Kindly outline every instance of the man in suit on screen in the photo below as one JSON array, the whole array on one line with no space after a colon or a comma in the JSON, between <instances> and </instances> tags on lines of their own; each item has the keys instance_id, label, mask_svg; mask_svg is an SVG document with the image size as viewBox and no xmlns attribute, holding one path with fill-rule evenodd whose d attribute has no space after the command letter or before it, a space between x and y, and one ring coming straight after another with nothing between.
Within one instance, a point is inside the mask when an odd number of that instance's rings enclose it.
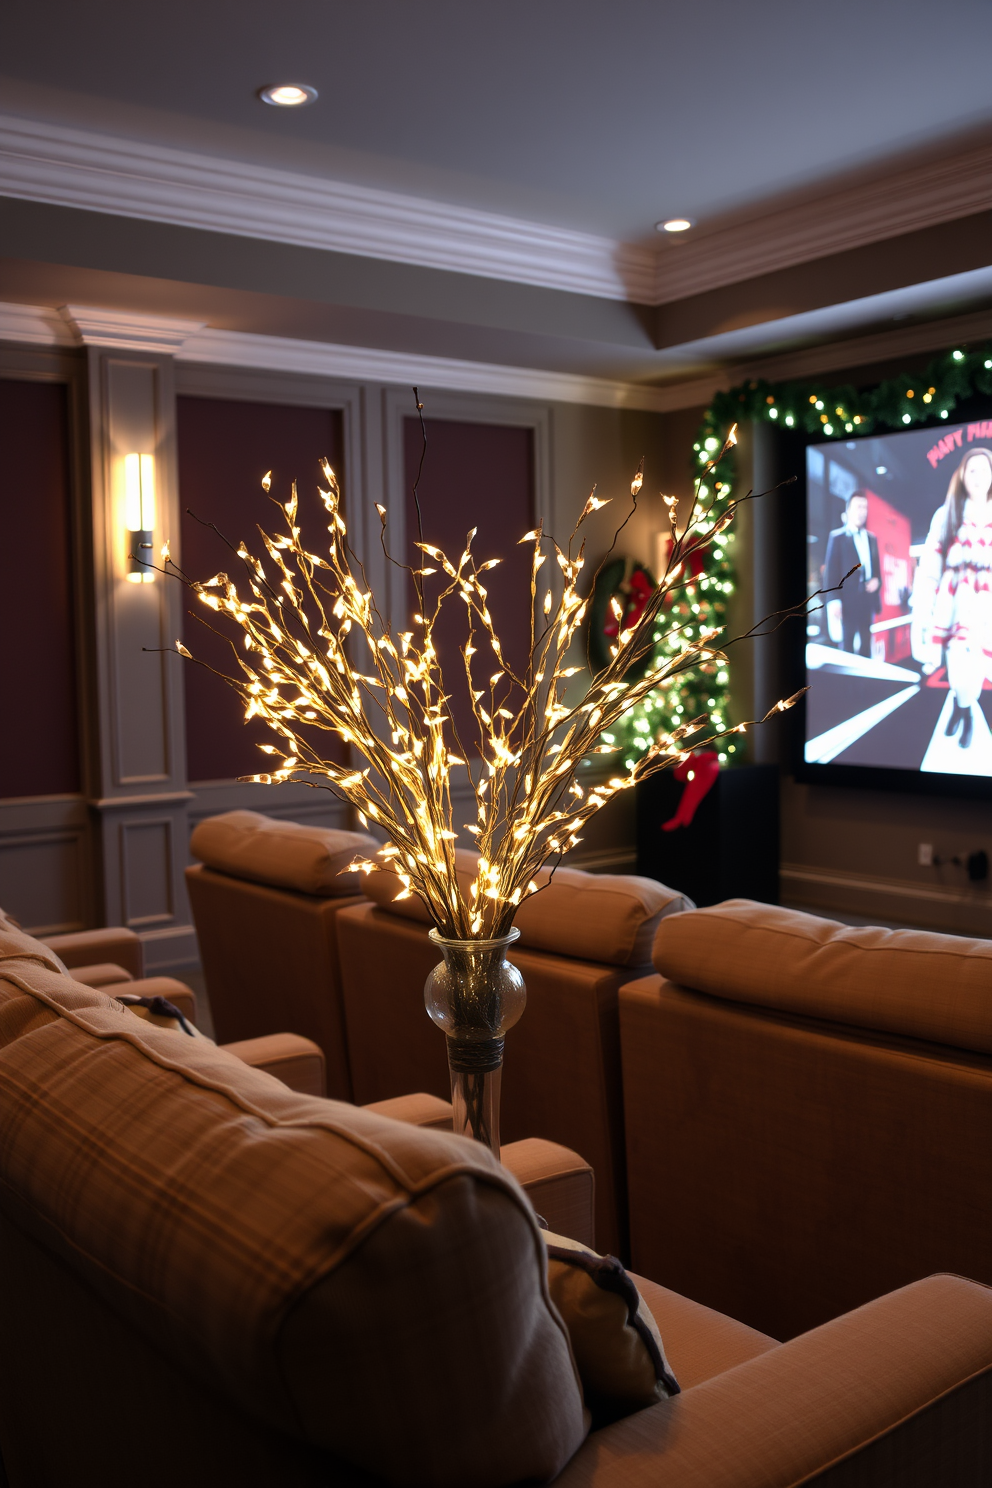
<instances>
[{"instance_id":1,"label":"man in suit on screen","mask_svg":"<svg viewBox=\"0 0 992 1488\"><path fill-rule=\"evenodd\" d=\"M876 536L867 530L868 498L864 490L855 490L848 499L844 515L844 525L829 534L824 568L823 583L825 590L835 588L846 574L859 563L861 568L848 579L838 594L827 597L827 625L829 638L845 651L867 657L871 655L871 622L882 606L878 545Z\"/></svg>"}]
</instances>

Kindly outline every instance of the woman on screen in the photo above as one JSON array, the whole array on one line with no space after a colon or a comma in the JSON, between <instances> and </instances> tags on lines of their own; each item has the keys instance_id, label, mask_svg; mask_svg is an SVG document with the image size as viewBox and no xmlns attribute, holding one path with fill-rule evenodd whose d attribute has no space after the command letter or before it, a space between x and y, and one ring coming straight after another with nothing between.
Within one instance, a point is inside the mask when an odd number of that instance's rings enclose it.
<instances>
[{"instance_id":1,"label":"woman on screen","mask_svg":"<svg viewBox=\"0 0 992 1488\"><path fill-rule=\"evenodd\" d=\"M965 750L971 745L974 725L973 711L992 663L992 450L982 447L969 450L952 476L945 501L934 515L914 579L912 599L912 652L928 676L944 662L955 705L945 731L949 737L960 731L957 744Z\"/></svg>"}]
</instances>

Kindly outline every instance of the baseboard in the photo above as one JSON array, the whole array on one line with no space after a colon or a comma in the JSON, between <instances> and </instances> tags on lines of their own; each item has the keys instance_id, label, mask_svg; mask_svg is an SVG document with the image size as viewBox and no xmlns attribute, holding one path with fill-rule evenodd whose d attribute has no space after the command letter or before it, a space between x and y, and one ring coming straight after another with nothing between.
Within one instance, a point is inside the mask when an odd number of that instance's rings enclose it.
<instances>
[{"instance_id":1,"label":"baseboard","mask_svg":"<svg viewBox=\"0 0 992 1488\"><path fill-rule=\"evenodd\" d=\"M875 876L840 873L785 862L780 869L781 898L788 903L821 910L832 910L950 932L992 938L992 893L987 885L962 888L920 885L908 881L886 880Z\"/></svg>"},{"instance_id":2,"label":"baseboard","mask_svg":"<svg viewBox=\"0 0 992 1488\"><path fill-rule=\"evenodd\" d=\"M166 974L170 971L199 962L199 951L195 928L191 925L178 925L167 929L145 932L140 937L143 946L146 975Z\"/></svg>"}]
</instances>

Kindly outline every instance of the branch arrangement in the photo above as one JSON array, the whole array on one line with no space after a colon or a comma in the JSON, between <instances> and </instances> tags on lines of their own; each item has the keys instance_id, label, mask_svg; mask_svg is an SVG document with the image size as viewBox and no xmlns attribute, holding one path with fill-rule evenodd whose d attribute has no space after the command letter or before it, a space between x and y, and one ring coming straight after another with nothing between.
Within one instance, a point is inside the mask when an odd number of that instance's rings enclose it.
<instances>
[{"instance_id":1,"label":"branch arrangement","mask_svg":"<svg viewBox=\"0 0 992 1488\"><path fill-rule=\"evenodd\" d=\"M209 609L240 626L242 647L232 644L236 675L222 674L244 701L246 721L258 716L267 722L280 742L259 747L282 758L275 769L244 778L264 784L317 776L355 808L362 825L376 824L389 840L380 855L403 881L402 897L418 892L445 938L488 939L504 935L542 865L573 848L586 821L615 795L715 739L748 727L743 724L685 743L708 722L705 713L661 734L627 770L585 790L575 777L581 761L614 751L601 738L630 708L695 665L720 658L713 629L686 636L681 625L670 627L680 643L635 682L624 681L634 662L657 655L658 614L693 556L729 524L740 501L713 513L696 492L685 527L678 533L675 497L665 497L673 536L667 571L636 624L620 632L609 657L579 702L566 701L569 680L583 669L566 663L588 607L578 588L585 560L579 529L606 502L591 493L564 550L538 526L519 540L530 547L530 641L526 664L518 671L505 656L488 607L485 575L502 560L475 561L473 528L457 561L423 540L416 544L427 563L412 571L420 608L411 630L392 634L348 545L338 482L325 460L320 495L330 519L327 557L308 551L301 542L296 487L283 507L285 533L273 537L259 530L269 566L240 544L232 548L245 571L242 589L224 572L203 583L187 578L164 551L165 569L181 577ZM462 742L449 705L453 689L443 676L433 638L440 614L450 604L465 605L469 635L462 648L459 684L467 690L474 736ZM471 786L477 819L460 825L473 839L480 856L476 878L464 898L456 875L453 773L464 771ZM335 735L349 747L350 764L336 763L310 741L314 731ZM425 604L424 577L442 574L438 599ZM632 514L643 479L639 470L631 486ZM773 706L767 717L792 706L798 695ZM384 551L388 514L378 505ZM377 865L363 858L351 866L372 872ZM736 440L734 428L712 467Z\"/></svg>"}]
</instances>

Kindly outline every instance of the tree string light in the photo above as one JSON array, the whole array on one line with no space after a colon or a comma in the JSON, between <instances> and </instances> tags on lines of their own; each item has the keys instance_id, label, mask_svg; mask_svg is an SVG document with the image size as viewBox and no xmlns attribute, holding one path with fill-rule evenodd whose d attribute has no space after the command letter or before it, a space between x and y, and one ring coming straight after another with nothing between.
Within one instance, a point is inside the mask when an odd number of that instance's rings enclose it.
<instances>
[{"instance_id":1,"label":"tree string light","mask_svg":"<svg viewBox=\"0 0 992 1488\"><path fill-rule=\"evenodd\" d=\"M960 400L974 393L992 394L992 342L972 348L954 348L933 359L921 374L902 373L867 389L806 380L777 383L754 379L717 393L706 412L693 447L693 473L714 500L714 516L729 507L737 473L733 445L723 444L721 431L736 421L751 420L832 440L868 435L878 426L902 429L928 421L947 419ZM627 713L605 739L621 753L625 767L644 755L657 731L674 729L684 717L705 713L714 727L724 729L729 719L730 670L723 660L704 664L644 698ZM728 532L697 556L695 574L687 575L684 589L672 593L663 613L665 619L722 630L726 622L727 603L735 588L733 557L734 533ZM673 653L675 630L656 626L658 654ZM730 742L719 754L723 765L739 752L736 744ZM677 499L665 497L671 508Z\"/></svg>"}]
</instances>

